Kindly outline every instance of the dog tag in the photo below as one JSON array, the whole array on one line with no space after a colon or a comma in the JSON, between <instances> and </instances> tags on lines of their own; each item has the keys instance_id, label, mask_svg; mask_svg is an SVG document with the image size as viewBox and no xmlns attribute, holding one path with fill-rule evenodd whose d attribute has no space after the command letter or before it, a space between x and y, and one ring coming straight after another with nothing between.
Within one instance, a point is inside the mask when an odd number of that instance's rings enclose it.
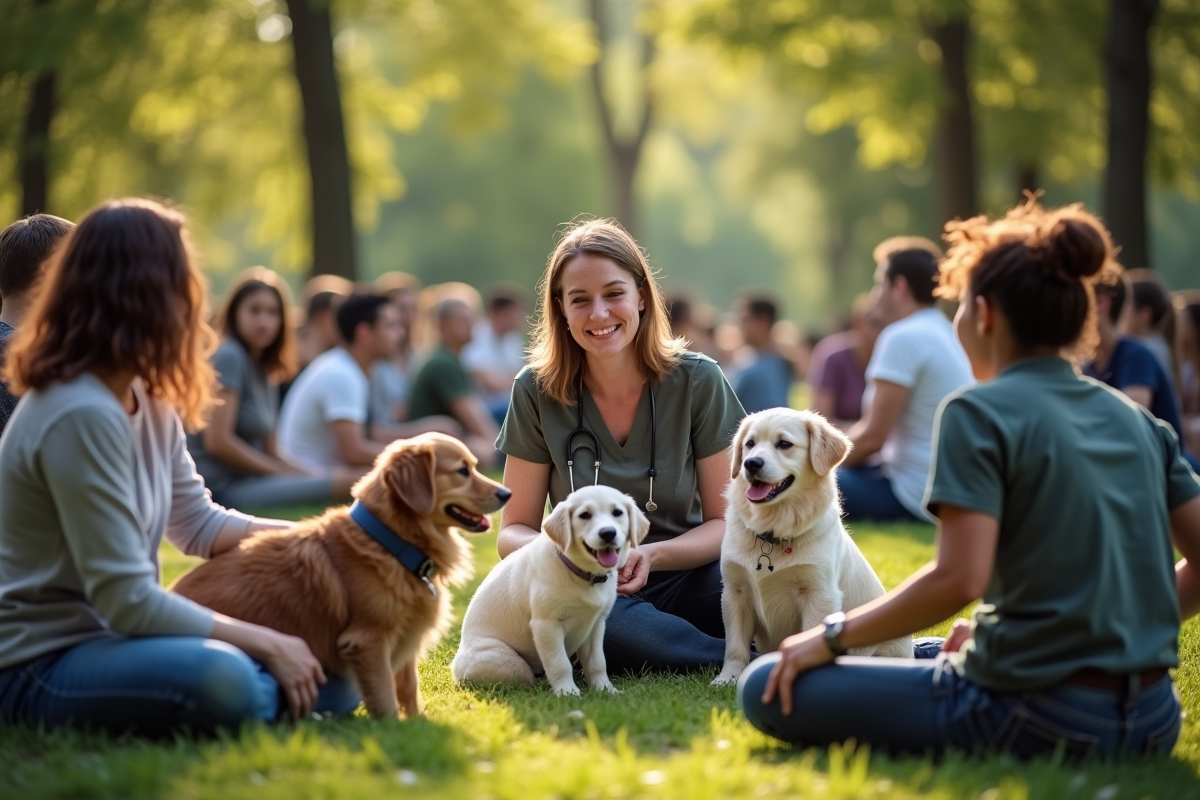
<instances>
[{"instance_id":1,"label":"dog tag","mask_svg":"<svg viewBox=\"0 0 1200 800\"><path fill-rule=\"evenodd\" d=\"M438 592L437 588L428 578L422 577L423 582L425 583L427 587L430 591L432 596L435 600L438 598Z\"/></svg>"},{"instance_id":2,"label":"dog tag","mask_svg":"<svg viewBox=\"0 0 1200 800\"><path fill-rule=\"evenodd\" d=\"M647 502L645 508L647 512L652 513L656 511L658 506L652 500Z\"/></svg>"}]
</instances>

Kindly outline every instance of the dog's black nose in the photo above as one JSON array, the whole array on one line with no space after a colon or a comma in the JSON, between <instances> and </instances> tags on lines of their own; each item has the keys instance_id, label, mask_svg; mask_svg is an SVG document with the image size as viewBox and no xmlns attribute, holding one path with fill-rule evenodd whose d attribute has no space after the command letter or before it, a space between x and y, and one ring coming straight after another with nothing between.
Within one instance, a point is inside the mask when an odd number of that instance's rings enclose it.
<instances>
[{"instance_id":1,"label":"dog's black nose","mask_svg":"<svg viewBox=\"0 0 1200 800\"><path fill-rule=\"evenodd\" d=\"M746 472L751 475L756 474L764 467L765 463L763 459L759 457L753 457L744 460L743 465Z\"/></svg>"},{"instance_id":2,"label":"dog's black nose","mask_svg":"<svg viewBox=\"0 0 1200 800\"><path fill-rule=\"evenodd\" d=\"M617 530L612 527L601 529L598 534L604 542L612 542L615 538L617 534Z\"/></svg>"},{"instance_id":3,"label":"dog's black nose","mask_svg":"<svg viewBox=\"0 0 1200 800\"><path fill-rule=\"evenodd\" d=\"M502 505L508 501L512 497L512 492L506 488L501 487L494 493Z\"/></svg>"}]
</instances>

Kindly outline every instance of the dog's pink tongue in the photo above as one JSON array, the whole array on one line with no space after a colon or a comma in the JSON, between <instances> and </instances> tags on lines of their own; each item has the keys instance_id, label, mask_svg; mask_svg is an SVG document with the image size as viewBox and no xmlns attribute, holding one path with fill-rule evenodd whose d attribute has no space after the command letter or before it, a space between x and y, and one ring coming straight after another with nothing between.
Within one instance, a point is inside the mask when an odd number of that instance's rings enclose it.
<instances>
[{"instance_id":1,"label":"dog's pink tongue","mask_svg":"<svg viewBox=\"0 0 1200 800\"><path fill-rule=\"evenodd\" d=\"M746 492L746 497L752 501L760 501L766 498L770 493L774 487L770 484L756 481L750 484Z\"/></svg>"},{"instance_id":2,"label":"dog's pink tongue","mask_svg":"<svg viewBox=\"0 0 1200 800\"><path fill-rule=\"evenodd\" d=\"M596 551L596 558L599 564L606 568L611 568L616 566L618 561L618 552L616 548L608 547Z\"/></svg>"}]
</instances>

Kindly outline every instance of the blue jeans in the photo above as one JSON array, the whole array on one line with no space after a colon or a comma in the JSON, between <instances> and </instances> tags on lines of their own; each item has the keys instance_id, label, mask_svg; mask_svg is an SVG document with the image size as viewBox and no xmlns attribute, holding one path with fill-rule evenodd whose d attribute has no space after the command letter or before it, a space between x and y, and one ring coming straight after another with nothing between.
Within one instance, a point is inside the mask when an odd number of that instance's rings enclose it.
<instances>
[{"instance_id":1,"label":"blue jeans","mask_svg":"<svg viewBox=\"0 0 1200 800\"><path fill-rule=\"evenodd\" d=\"M221 641L191 637L124 638L107 635L0 671L0 723L49 727L68 726L97 729L116 734L129 732L156 737L184 731L210 733L220 729L232 729L249 720L274 720L286 713L287 702L274 678L242 651ZM360 700L348 682L332 676L320 689L316 711L341 715L354 711Z\"/></svg>"},{"instance_id":2,"label":"blue jeans","mask_svg":"<svg viewBox=\"0 0 1200 800\"><path fill-rule=\"evenodd\" d=\"M724 628L720 601L722 586L719 561L689 570L651 573L649 582L639 593L628 597L619 595L606 623L604 649L608 672L613 675L657 671L686 672L721 665L724 659Z\"/></svg>"},{"instance_id":3,"label":"blue jeans","mask_svg":"<svg viewBox=\"0 0 1200 800\"><path fill-rule=\"evenodd\" d=\"M853 520L870 520L880 522L901 521L910 522L914 521L923 522L927 521L913 514L894 495L890 481L884 474L880 465L870 465L851 468L838 468L837 479L846 518Z\"/></svg>"},{"instance_id":4,"label":"blue jeans","mask_svg":"<svg viewBox=\"0 0 1200 800\"><path fill-rule=\"evenodd\" d=\"M1037 691L1013 693L989 691L960 676L946 659L920 660L845 657L799 676L793 684L793 713L784 717L777 701L765 706L760 700L769 674L780 655L772 653L752 663L741 677L738 688L739 703L751 724L773 737L805 745L826 745L852 739L889 752L1005 751L1022 758L1053 754L1061 746L1066 757L1111 756L1120 753L1168 754L1180 731L1181 706L1171 678L1165 677L1148 687L1131 684L1123 691L1109 691L1065 683Z\"/></svg>"}]
</instances>

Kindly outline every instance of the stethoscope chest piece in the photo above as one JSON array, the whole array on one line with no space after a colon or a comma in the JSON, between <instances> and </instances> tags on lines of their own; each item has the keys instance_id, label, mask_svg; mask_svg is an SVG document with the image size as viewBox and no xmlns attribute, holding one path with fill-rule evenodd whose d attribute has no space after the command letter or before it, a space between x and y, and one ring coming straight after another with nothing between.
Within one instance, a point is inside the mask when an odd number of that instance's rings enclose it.
<instances>
[{"instance_id":1,"label":"stethoscope chest piece","mask_svg":"<svg viewBox=\"0 0 1200 800\"><path fill-rule=\"evenodd\" d=\"M601 448L599 440L594 432L584 426L583 401L584 386L581 374L577 398L577 428L567 435L566 448L566 464L571 492L575 491L573 468L575 460L575 454L578 449L591 449L593 453L594 485L598 485L599 471L601 464ZM649 468L647 472L649 483L649 495L645 507L647 513L654 513L659 506L653 500L654 479L656 475L655 463L656 457L656 432L657 425L654 388L650 386L649 393L651 420L651 443ZM587 438L578 445L574 445L574 440L581 435Z\"/></svg>"}]
</instances>

